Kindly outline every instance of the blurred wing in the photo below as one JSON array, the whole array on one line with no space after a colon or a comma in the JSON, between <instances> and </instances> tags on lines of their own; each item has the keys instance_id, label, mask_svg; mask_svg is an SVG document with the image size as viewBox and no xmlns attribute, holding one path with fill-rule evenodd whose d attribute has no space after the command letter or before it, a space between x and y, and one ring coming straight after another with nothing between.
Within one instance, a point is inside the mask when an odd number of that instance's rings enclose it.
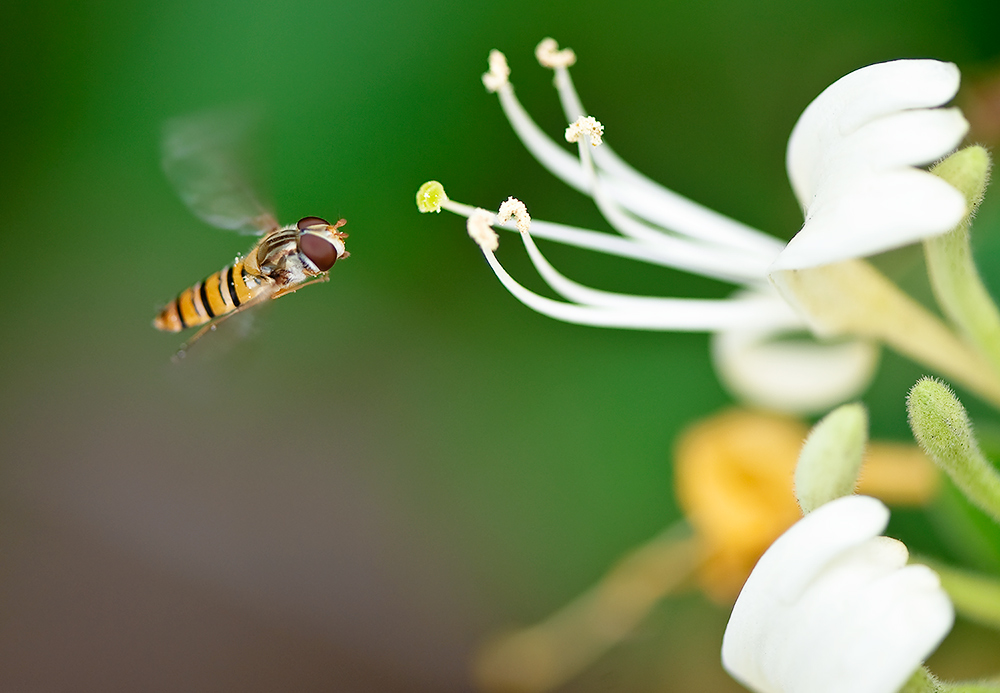
<instances>
[{"instance_id":1,"label":"blurred wing","mask_svg":"<svg viewBox=\"0 0 1000 693\"><path fill-rule=\"evenodd\" d=\"M210 324L183 343L171 359L175 362L186 361L210 361L216 358L225 356L237 348L244 349L247 344L254 341L253 336L260 330L256 322L260 316L262 305L259 310L241 311L226 321Z\"/></svg>"},{"instance_id":2,"label":"blurred wing","mask_svg":"<svg viewBox=\"0 0 1000 693\"><path fill-rule=\"evenodd\" d=\"M163 167L167 177L175 187L184 203L200 218L211 225L248 234L259 235L279 227L269 206L263 203L259 195L260 184L259 167L251 143L257 119L238 111L224 111L174 119L165 124L163 140Z\"/></svg>"},{"instance_id":3,"label":"blurred wing","mask_svg":"<svg viewBox=\"0 0 1000 693\"><path fill-rule=\"evenodd\" d=\"M217 318L204 325L179 347L173 358L175 362L188 357L188 350L198 341L201 345L206 341L215 345L213 350L221 353L228 351L237 343L245 339L251 334L254 318L264 311L264 306L269 305L276 292L276 287L265 287L254 298L233 311ZM199 352L204 348L199 346Z\"/></svg>"}]
</instances>

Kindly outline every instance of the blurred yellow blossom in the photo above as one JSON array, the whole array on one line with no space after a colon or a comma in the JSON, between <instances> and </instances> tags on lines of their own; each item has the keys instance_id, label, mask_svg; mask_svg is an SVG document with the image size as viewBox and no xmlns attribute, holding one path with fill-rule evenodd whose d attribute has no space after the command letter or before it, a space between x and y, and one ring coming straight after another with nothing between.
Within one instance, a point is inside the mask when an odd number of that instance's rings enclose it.
<instances>
[{"instance_id":1,"label":"blurred yellow blossom","mask_svg":"<svg viewBox=\"0 0 1000 693\"><path fill-rule=\"evenodd\" d=\"M701 541L701 560L698 573L700 586L717 601L726 601L735 597L756 561L768 546L802 516L792 490L796 460L809 428L796 419L775 414L733 409L696 423L684 432L677 443L674 458L675 488L682 510Z\"/></svg>"}]
</instances>

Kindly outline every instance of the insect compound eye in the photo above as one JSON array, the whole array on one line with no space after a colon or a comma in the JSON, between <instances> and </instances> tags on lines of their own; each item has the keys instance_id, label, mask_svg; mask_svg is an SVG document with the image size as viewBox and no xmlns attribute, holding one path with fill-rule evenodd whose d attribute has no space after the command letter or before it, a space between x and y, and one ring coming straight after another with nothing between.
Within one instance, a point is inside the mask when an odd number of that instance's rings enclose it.
<instances>
[{"instance_id":1,"label":"insect compound eye","mask_svg":"<svg viewBox=\"0 0 1000 693\"><path fill-rule=\"evenodd\" d=\"M320 236L310 233L306 233L301 236L299 240L299 246L302 253L322 272L329 270L335 263L338 256L336 247L332 243Z\"/></svg>"},{"instance_id":2,"label":"insect compound eye","mask_svg":"<svg viewBox=\"0 0 1000 693\"><path fill-rule=\"evenodd\" d=\"M328 222L321 218L312 216L310 217L305 217L299 220L296 225L299 230L303 230L309 227L321 225L325 226L329 226Z\"/></svg>"}]
</instances>

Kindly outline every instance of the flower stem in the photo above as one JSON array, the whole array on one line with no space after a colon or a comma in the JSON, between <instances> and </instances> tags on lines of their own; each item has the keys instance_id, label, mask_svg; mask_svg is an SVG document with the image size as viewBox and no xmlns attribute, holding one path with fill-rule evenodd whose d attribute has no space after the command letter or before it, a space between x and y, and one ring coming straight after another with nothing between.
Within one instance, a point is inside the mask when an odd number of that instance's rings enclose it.
<instances>
[{"instance_id":1,"label":"flower stem","mask_svg":"<svg viewBox=\"0 0 1000 693\"><path fill-rule=\"evenodd\" d=\"M914 385L906 399L910 426L918 443L939 467L943 469L971 502L1000 522L1000 473L984 456L973 433L966 411L958 399L946 385L931 378L923 378Z\"/></svg>"},{"instance_id":2,"label":"flower stem","mask_svg":"<svg viewBox=\"0 0 1000 693\"><path fill-rule=\"evenodd\" d=\"M953 231L924 240L924 250L929 276L938 303L943 311L958 327L966 337L989 361L995 372L1000 372L1000 312L984 286L973 260L969 237L971 219L983 196L989 176L990 158L985 149L974 145L949 157L930 170L965 194L969 212Z\"/></svg>"},{"instance_id":3,"label":"flower stem","mask_svg":"<svg viewBox=\"0 0 1000 693\"><path fill-rule=\"evenodd\" d=\"M867 262L862 260L850 260L803 270L780 270L771 275L772 281L782 294L806 319L815 333L822 337L852 336L879 340L907 357L971 391L995 406L1000 407L1000 376L981 355L962 340L946 325Z\"/></svg>"},{"instance_id":4,"label":"flower stem","mask_svg":"<svg viewBox=\"0 0 1000 693\"><path fill-rule=\"evenodd\" d=\"M1000 693L1000 680L993 679L989 680L966 682L943 682L939 684L942 693Z\"/></svg>"},{"instance_id":5,"label":"flower stem","mask_svg":"<svg viewBox=\"0 0 1000 693\"><path fill-rule=\"evenodd\" d=\"M544 621L531 627L501 635L486 643L477 654L472 669L479 689L486 691L520 691L524 693L540 693L557 687L573 677L628 635L659 601L685 583L698 566L699 540L688 536L685 525L675 525L627 555L596 585Z\"/></svg>"},{"instance_id":6,"label":"flower stem","mask_svg":"<svg viewBox=\"0 0 1000 693\"><path fill-rule=\"evenodd\" d=\"M938 679L925 667L920 667L897 693L1000 693L1000 680L994 679L969 682L945 682Z\"/></svg>"},{"instance_id":7,"label":"flower stem","mask_svg":"<svg viewBox=\"0 0 1000 693\"><path fill-rule=\"evenodd\" d=\"M911 677L897 693L942 693L945 689L939 680L925 667L919 667Z\"/></svg>"}]
</instances>

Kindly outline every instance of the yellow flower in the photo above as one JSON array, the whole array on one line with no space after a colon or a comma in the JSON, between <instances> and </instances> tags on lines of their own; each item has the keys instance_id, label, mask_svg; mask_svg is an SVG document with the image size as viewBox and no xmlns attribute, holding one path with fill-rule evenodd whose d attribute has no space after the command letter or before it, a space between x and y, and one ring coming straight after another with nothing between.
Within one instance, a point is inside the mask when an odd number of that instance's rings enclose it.
<instances>
[{"instance_id":1,"label":"yellow flower","mask_svg":"<svg viewBox=\"0 0 1000 693\"><path fill-rule=\"evenodd\" d=\"M734 598L759 557L774 540L802 516L793 492L795 465L808 429L801 421L781 415L734 409L698 422L683 433L677 444L674 458L675 488L682 510L701 541L701 559L698 571L699 585L714 599L725 602Z\"/></svg>"}]
</instances>

